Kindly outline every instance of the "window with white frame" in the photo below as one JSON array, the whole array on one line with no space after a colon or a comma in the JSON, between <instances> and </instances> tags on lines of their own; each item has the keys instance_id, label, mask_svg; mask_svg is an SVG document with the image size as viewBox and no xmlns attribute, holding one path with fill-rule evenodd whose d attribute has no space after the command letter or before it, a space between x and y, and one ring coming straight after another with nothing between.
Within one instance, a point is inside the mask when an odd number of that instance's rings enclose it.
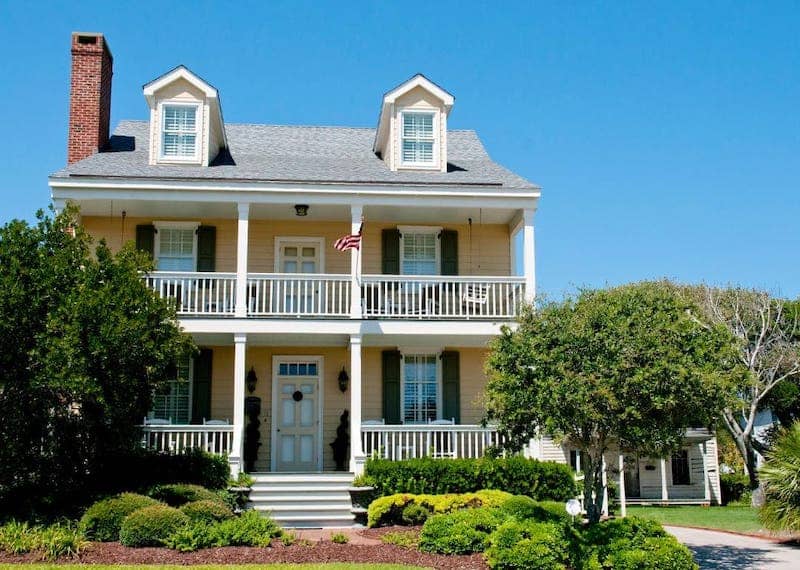
<instances>
[{"instance_id":1,"label":"window with white frame","mask_svg":"<svg viewBox=\"0 0 800 570\"><path fill-rule=\"evenodd\" d=\"M405 165L434 165L435 159L435 146L436 142L434 112L414 112L406 111L401 114L402 127L401 132L401 162Z\"/></svg>"},{"instance_id":2,"label":"window with white frame","mask_svg":"<svg viewBox=\"0 0 800 570\"><path fill-rule=\"evenodd\" d=\"M438 275L440 271L438 235L441 228L409 228L401 231L401 275Z\"/></svg>"},{"instance_id":3,"label":"window with white frame","mask_svg":"<svg viewBox=\"0 0 800 570\"><path fill-rule=\"evenodd\" d=\"M189 424L191 415L191 360L187 357L176 366L175 377L165 382L161 389L153 397L152 411L148 414L150 418L169 420L172 424Z\"/></svg>"},{"instance_id":4,"label":"window with white frame","mask_svg":"<svg viewBox=\"0 0 800 570\"><path fill-rule=\"evenodd\" d=\"M158 270L163 271L196 271L196 225L190 226L168 226L157 226L155 258Z\"/></svg>"},{"instance_id":5,"label":"window with white frame","mask_svg":"<svg viewBox=\"0 0 800 570\"><path fill-rule=\"evenodd\" d=\"M425 423L438 419L440 407L440 388L438 358L436 354L412 354L403 356L403 393L402 402L403 406L402 415L404 423L410 424L417 423Z\"/></svg>"},{"instance_id":6,"label":"window with white frame","mask_svg":"<svg viewBox=\"0 0 800 570\"><path fill-rule=\"evenodd\" d=\"M162 115L162 129L161 152L162 158L184 160L197 158L198 145L197 140L198 121L197 116L199 107L195 105L175 104L164 104Z\"/></svg>"}]
</instances>

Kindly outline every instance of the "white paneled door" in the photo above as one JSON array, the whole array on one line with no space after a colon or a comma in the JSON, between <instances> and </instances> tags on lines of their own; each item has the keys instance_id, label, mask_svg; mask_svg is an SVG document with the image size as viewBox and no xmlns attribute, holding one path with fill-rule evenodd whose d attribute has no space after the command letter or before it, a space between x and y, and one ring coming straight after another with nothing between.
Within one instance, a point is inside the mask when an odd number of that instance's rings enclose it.
<instances>
[{"instance_id":1,"label":"white paneled door","mask_svg":"<svg viewBox=\"0 0 800 570\"><path fill-rule=\"evenodd\" d=\"M291 472L316 471L321 470L320 432L321 422L321 396L320 391L321 359L314 357L275 357L274 368L274 376L275 380L273 406L273 467L274 471Z\"/></svg>"}]
</instances>

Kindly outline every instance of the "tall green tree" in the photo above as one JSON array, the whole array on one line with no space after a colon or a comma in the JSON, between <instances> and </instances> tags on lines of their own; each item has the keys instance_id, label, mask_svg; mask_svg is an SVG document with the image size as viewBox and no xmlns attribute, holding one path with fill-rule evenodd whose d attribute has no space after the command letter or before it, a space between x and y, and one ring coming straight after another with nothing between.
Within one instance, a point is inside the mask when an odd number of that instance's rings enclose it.
<instances>
[{"instance_id":1,"label":"tall green tree","mask_svg":"<svg viewBox=\"0 0 800 570\"><path fill-rule=\"evenodd\" d=\"M759 517L768 529L800 532L800 422L796 422L790 426L781 430L774 445L766 454L766 460L760 471L761 479L765 485L765 502L759 510Z\"/></svg>"},{"instance_id":2,"label":"tall green tree","mask_svg":"<svg viewBox=\"0 0 800 570\"><path fill-rule=\"evenodd\" d=\"M607 451L616 448L662 457L681 447L686 427L711 425L730 388L734 357L730 335L723 327L709 329L690 314L697 309L681 299L667 283L645 282L606 290L586 290L561 302L550 302L524 312L516 329L507 328L492 344L486 368L490 377L487 387L487 417L507 434L509 447L522 445L538 430L580 450L585 472L583 495L590 523L598 521L603 509L602 456Z\"/></svg>"},{"instance_id":3,"label":"tall green tree","mask_svg":"<svg viewBox=\"0 0 800 570\"><path fill-rule=\"evenodd\" d=\"M76 223L77 212L71 209L53 218L40 212L35 226L15 220L0 228L0 408L3 412L0 436L0 501L13 499L18 507L22 498L64 501L87 489L108 460L135 449L140 437L137 426L150 407L151 397L177 360L190 355L194 348L191 338L180 332L173 307L144 286L139 272L152 269L149 259L128 246L115 255L102 242L91 252L91 240Z\"/></svg>"}]
</instances>

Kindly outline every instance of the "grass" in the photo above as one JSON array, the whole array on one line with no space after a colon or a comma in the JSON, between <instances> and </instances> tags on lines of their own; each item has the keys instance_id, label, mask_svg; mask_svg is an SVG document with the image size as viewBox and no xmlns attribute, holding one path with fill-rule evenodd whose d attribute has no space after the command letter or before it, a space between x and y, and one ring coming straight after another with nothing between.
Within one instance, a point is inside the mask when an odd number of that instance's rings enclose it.
<instances>
[{"instance_id":1,"label":"grass","mask_svg":"<svg viewBox=\"0 0 800 570\"><path fill-rule=\"evenodd\" d=\"M225 565L195 565L191 566L171 565L90 565L91 570L187 570L187 568L194 570L255 570L263 568L271 570L427 570L423 567L402 565L398 564L363 564L341 563L297 564L282 564ZM0 564L0 570L65 570L73 567L77 569L79 565L57 564L30 564L22 565Z\"/></svg>"},{"instance_id":2,"label":"grass","mask_svg":"<svg viewBox=\"0 0 800 570\"><path fill-rule=\"evenodd\" d=\"M766 533L758 519L756 509L748 506L714 506L710 507L694 506L649 507L644 506L628 506L628 514L657 521L664 525L687 526L747 533Z\"/></svg>"}]
</instances>

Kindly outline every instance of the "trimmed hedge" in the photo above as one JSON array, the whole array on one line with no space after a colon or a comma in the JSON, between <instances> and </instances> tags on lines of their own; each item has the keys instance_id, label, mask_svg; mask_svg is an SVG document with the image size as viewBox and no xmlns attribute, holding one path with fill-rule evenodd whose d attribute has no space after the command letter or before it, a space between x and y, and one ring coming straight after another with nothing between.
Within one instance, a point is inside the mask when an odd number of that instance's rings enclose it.
<instances>
[{"instance_id":1,"label":"trimmed hedge","mask_svg":"<svg viewBox=\"0 0 800 570\"><path fill-rule=\"evenodd\" d=\"M442 554L468 554L484 551L488 544L489 535L503 522L503 514L497 508L472 508L456 511L451 513L432 516L423 525L420 535L419 547L421 551Z\"/></svg>"},{"instance_id":2,"label":"trimmed hedge","mask_svg":"<svg viewBox=\"0 0 800 570\"><path fill-rule=\"evenodd\" d=\"M569 560L568 542L562 526L556 524L529 520L525 521L511 520L498 527L489 537L489 546L486 551L486 559L489 566L494 569L557 570L565 569Z\"/></svg>"},{"instance_id":3,"label":"trimmed hedge","mask_svg":"<svg viewBox=\"0 0 800 570\"><path fill-rule=\"evenodd\" d=\"M182 506L178 509L190 518L194 522L200 522L213 523L235 517L233 511L226 505L218 501L201 500L187 503Z\"/></svg>"},{"instance_id":4,"label":"trimmed hedge","mask_svg":"<svg viewBox=\"0 0 800 570\"><path fill-rule=\"evenodd\" d=\"M125 518L132 513L142 508L159 504L156 500L149 497L132 493L123 493L121 495L96 502L88 508L79 523L79 527L87 539L103 542L119 541L120 529Z\"/></svg>"},{"instance_id":5,"label":"trimmed hedge","mask_svg":"<svg viewBox=\"0 0 800 570\"><path fill-rule=\"evenodd\" d=\"M495 490L484 490L473 493L434 495L397 494L379 498L372 502L368 509L368 527L392 525L415 524L406 519L413 519L422 523L427 516L423 518L421 508L429 514L437 514L446 513L462 509L481 507L494 507L502 504L512 497L509 493ZM411 509L412 506L417 506L421 509Z\"/></svg>"},{"instance_id":6,"label":"trimmed hedge","mask_svg":"<svg viewBox=\"0 0 800 570\"><path fill-rule=\"evenodd\" d=\"M191 502L202 501L211 501L224 504L224 500L219 494L194 484L179 483L175 484L157 485L148 491L147 495L170 506L179 507Z\"/></svg>"},{"instance_id":7,"label":"trimmed hedge","mask_svg":"<svg viewBox=\"0 0 800 570\"><path fill-rule=\"evenodd\" d=\"M165 505L154 505L136 511L125 518L121 526L119 538L121 543L126 546L136 547L153 546L163 546L168 538L175 532L189 523L189 518L179 510Z\"/></svg>"},{"instance_id":8,"label":"trimmed hedge","mask_svg":"<svg viewBox=\"0 0 800 570\"><path fill-rule=\"evenodd\" d=\"M369 460L366 465L365 473L374 479L377 490L384 496L402 493L429 494L464 493L485 489L497 489L518 495L526 495L538 500L566 501L576 495L574 476L569 466L552 462L543 462L516 456L505 458L456 459L441 460L424 458L399 461L381 460Z\"/></svg>"}]
</instances>

